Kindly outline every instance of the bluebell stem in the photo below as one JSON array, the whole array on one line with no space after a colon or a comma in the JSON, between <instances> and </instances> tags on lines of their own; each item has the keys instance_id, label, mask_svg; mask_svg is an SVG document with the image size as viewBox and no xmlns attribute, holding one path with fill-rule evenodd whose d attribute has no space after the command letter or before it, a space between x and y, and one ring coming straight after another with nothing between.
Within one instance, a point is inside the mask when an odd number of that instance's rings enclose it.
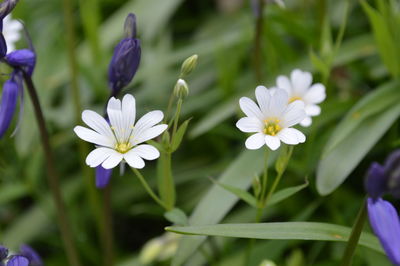
<instances>
[{"instance_id":1,"label":"bluebell stem","mask_svg":"<svg viewBox=\"0 0 400 266\"><path fill-rule=\"evenodd\" d=\"M400 220L397 212L391 203L380 198L385 194L389 193L396 197L400 197L400 150L396 150L389 155L383 166L376 163L372 164L368 171L365 186L369 196L367 205L370 224L374 232L380 241L388 257L393 264L400 265Z\"/></svg>"},{"instance_id":2,"label":"bluebell stem","mask_svg":"<svg viewBox=\"0 0 400 266\"><path fill-rule=\"evenodd\" d=\"M17 104L18 95L20 89L14 73L11 78L4 83L2 96L0 108L0 138L2 137L9 127L11 123Z\"/></svg>"},{"instance_id":3,"label":"bluebell stem","mask_svg":"<svg viewBox=\"0 0 400 266\"><path fill-rule=\"evenodd\" d=\"M134 14L129 14L125 22L125 30L126 38L121 41L114 49L114 53L109 66L108 76L109 80L109 85L112 90L112 96L116 96L122 88L126 86L133 78L138 68L140 62L141 54L141 48L140 41L136 37L136 20Z\"/></svg>"},{"instance_id":4,"label":"bluebell stem","mask_svg":"<svg viewBox=\"0 0 400 266\"><path fill-rule=\"evenodd\" d=\"M6 266L29 266L29 260L23 256L17 255L13 256L12 256L7 263Z\"/></svg>"},{"instance_id":5,"label":"bluebell stem","mask_svg":"<svg viewBox=\"0 0 400 266\"><path fill-rule=\"evenodd\" d=\"M25 257L29 260L29 266L42 266L44 265L41 258L37 252L31 247L28 245L24 244L20 246L20 255L21 255Z\"/></svg>"}]
</instances>

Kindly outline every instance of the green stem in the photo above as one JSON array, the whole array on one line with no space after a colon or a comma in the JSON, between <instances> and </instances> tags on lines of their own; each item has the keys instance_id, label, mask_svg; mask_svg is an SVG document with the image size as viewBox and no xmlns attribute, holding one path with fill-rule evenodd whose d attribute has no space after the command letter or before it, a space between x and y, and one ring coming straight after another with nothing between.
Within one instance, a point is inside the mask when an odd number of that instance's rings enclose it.
<instances>
[{"instance_id":1,"label":"green stem","mask_svg":"<svg viewBox=\"0 0 400 266\"><path fill-rule=\"evenodd\" d=\"M114 265L114 246L113 248L114 241L113 236L112 217L111 196L111 189L112 187L110 183L104 190L103 198L104 202L103 204L104 206L104 223L105 221L104 242L105 246L104 247L104 262L103 262L105 266Z\"/></svg>"},{"instance_id":2,"label":"green stem","mask_svg":"<svg viewBox=\"0 0 400 266\"><path fill-rule=\"evenodd\" d=\"M264 160L264 168L263 177L261 182L262 187L260 199L260 206L262 209L266 206L264 205L266 190L267 190L268 180L268 167L269 153L269 149L267 148L265 149ZM262 213L262 210L261 211Z\"/></svg>"},{"instance_id":3,"label":"green stem","mask_svg":"<svg viewBox=\"0 0 400 266\"><path fill-rule=\"evenodd\" d=\"M352 265L352 262L355 251L359 241L360 236L366 220L367 215L366 204L366 200L364 199L361 207L359 211L355 222L353 225L352 229L342 260L340 265L343 266L348 266Z\"/></svg>"},{"instance_id":4,"label":"green stem","mask_svg":"<svg viewBox=\"0 0 400 266\"><path fill-rule=\"evenodd\" d=\"M74 109L75 122L78 124L80 121L80 117L82 108L81 106L80 91L78 83L78 65L75 46L76 40L72 4L71 0L63 0L64 19L65 23L68 54L68 61L71 83L70 83L72 91L72 98ZM93 171L84 164L86 156L89 153L88 146L85 142L80 141L78 145L81 167L84 173L83 177L88 197L89 197L89 205L92 212L94 213L96 226L102 245L104 251L103 254L107 255L107 246L111 246L113 245L105 242L109 239L105 234L109 229L105 228L107 224L106 219L107 219L101 207L100 199L93 182L94 176Z\"/></svg>"},{"instance_id":5,"label":"green stem","mask_svg":"<svg viewBox=\"0 0 400 266\"><path fill-rule=\"evenodd\" d=\"M69 221L67 216L66 209L60 189L60 182L59 177L55 169L54 159L50 143L50 138L46 126L44 117L36 90L36 89L30 76L23 71L23 74L27 89L31 99L39 129L42 144L46 161L46 165L48 182L53 198L55 204L57 217L61 233L61 236L69 263L69 265L77 266L81 265L79 259L75 244L72 238L73 234L71 233Z\"/></svg>"},{"instance_id":6,"label":"green stem","mask_svg":"<svg viewBox=\"0 0 400 266\"><path fill-rule=\"evenodd\" d=\"M168 209L167 206L165 206L164 202L156 195L148 184L147 182L141 173L135 168L131 168L133 172L134 172L145 189L148 193L153 199L154 200L161 206L166 209Z\"/></svg>"},{"instance_id":7,"label":"green stem","mask_svg":"<svg viewBox=\"0 0 400 266\"><path fill-rule=\"evenodd\" d=\"M179 121L179 117L181 112L181 109L183 101L181 98L179 98L177 103L177 107L176 112L174 118L174 122L172 134L172 138L171 138L172 140L177 130L178 125Z\"/></svg>"},{"instance_id":8,"label":"green stem","mask_svg":"<svg viewBox=\"0 0 400 266\"><path fill-rule=\"evenodd\" d=\"M254 45L254 52L253 57L255 70L256 80L259 84L262 80L262 61L263 63L262 54L262 39L263 29L264 19L263 12L265 4L264 0L258 0L258 12L256 20L255 32Z\"/></svg>"}]
</instances>

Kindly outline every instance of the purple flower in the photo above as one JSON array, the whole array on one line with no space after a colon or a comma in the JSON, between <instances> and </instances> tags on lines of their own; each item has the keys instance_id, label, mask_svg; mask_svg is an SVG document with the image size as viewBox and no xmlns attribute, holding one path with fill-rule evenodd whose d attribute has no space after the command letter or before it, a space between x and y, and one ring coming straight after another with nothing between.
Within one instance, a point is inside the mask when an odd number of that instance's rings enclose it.
<instances>
[{"instance_id":1,"label":"purple flower","mask_svg":"<svg viewBox=\"0 0 400 266\"><path fill-rule=\"evenodd\" d=\"M29 266L29 260L23 256L17 255L16 256L12 256L10 260L8 261L6 265L9 266Z\"/></svg>"},{"instance_id":2,"label":"purple flower","mask_svg":"<svg viewBox=\"0 0 400 266\"><path fill-rule=\"evenodd\" d=\"M0 5L0 19L3 20L14 8L18 2L18 0L4 0Z\"/></svg>"},{"instance_id":3,"label":"purple flower","mask_svg":"<svg viewBox=\"0 0 400 266\"><path fill-rule=\"evenodd\" d=\"M99 188L105 188L108 184L112 174L112 169L106 169L101 166L101 165L96 167L96 187Z\"/></svg>"},{"instance_id":4,"label":"purple flower","mask_svg":"<svg viewBox=\"0 0 400 266\"><path fill-rule=\"evenodd\" d=\"M19 89L20 91L19 85L14 74L11 78L4 83L3 87L3 91L1 100L0 111L0 139L9 127L13 117L16 108Z\"/></svg>"},{"instance_id":5,"label":"purple flower","mask_svg":"<svg viewBox=\"0 0 400 266\"><path fill-rule=\"evenodd\" d=\"M2 261L8 257L8 249L5 247L1 245L0 246L0 264L1 266L5 264L2 263L4 262Z\"/></svg>"},{"instance_id":6,"label":"purple flower","mask_svg":"<svg viewBox=\"0 0 400 266\"><path fill-rule=\"evenodd\" d=\"M20 246L20 255L24 256L25 257L29 260L29 266L42 266L44 265L41 258L35 250L29 246L25 244L24 244Z\"/></svg>"},{"instance_id":7,"label":"purple flower","mask_svg":"<svg viewBox=\"0 0 400 266\"><path fill-rule=\"evenodd\" d=\"M377 198L382 196L387 193L389 193L398 198L400 198L400 150L395 150L397 151L392 152L386 160L383 166L375 162L369 168L365 182L365 187L368 194L373 198Z\"/></svg>"},{"instance_id":8,"label":"purple flower","mask_svg":"<svg viewBox=\"0 0 400 266\"><path fill-rule=\"evenodd\" d=\"M129 14L126 19L124 28L126 36L115 48L109 67L108 75L109 81L109 85L112 90L112 96L116 96L122 88L126 86L133 78L138 68L140 62L141 56L141 49L140 40L136 39L136 19L133 14Z\"/></svg>"},{"instance_id":9,"label":"purple flower","mask_svg":"<svg viewBox=\"0 0 400 266\"><path fill-rule=\"evenodd\" d=\"M388 202L380 198L376 199L368 198L368 211L369 219L372 229L379 239L388 257L394 265L400 265L400 221L396 209Z\"/></svg>"},{"instance_id":10,"label":"purple flower","mask_svg":"<svg viewBox=\"0 0 400 266\"><path fill-rule=\"evenodd\" d=\"M22 50L17 50L10 53L6 55L6 59L9 65L13 66L14 67L19 67L23 69L27 74L31 76L33 72L36 62L36 56L34 52L28 49L20 49Z\"/></svg>"}]
</instances>

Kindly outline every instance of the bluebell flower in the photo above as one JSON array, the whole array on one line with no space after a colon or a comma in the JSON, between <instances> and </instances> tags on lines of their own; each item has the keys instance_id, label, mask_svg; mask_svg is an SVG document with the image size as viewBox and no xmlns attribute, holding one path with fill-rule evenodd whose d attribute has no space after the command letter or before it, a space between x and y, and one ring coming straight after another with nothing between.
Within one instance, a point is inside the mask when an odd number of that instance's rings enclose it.
<instances>
[{"instance_id":1,"label":"bluebell flower","mask_svg":"<svg viewBox=\"0 0 400 266\"><path fill-rule=\"evenodd\" d=\"M99 188L105 188L108 184L112 174L112 169L105 169L100 165L96 167L96 187Z\"/></svg>"},{"instance_id":2,"label":"bluebell flower","mask_svg":"<svg viewBox=\"0 0 400 266\"><path fill-rule=\"evenodd\" d=\"M44 265L41 258L35 250L31 247L28 245L24 244L20 246L20 255L24 256L25 257L29 260L29 266L42 266Z\"/></svg>"},{"instance_id":3,"label":"bluebell flower","mask_svg":"<svg viewBox=\"0 0 400 266\"><path fill-rule=\"evenodd\" d=\"M368 200L368 210L369 220L372 228L375 234L379 239L388 257L392 263L396 265L400 265L400 221L396 210L391 203L380 198L376 199L370 198Z\"/></svg>"},{"instance_id":4,"label":"bluebell flower","mask_svg":"<svg viewBox=\"0 0 400 266\"><path fill-rule=\"evenodd\" d=\"M383 166L375 162L369 168L365 182L365 187L368 194L370 196L373 198L377 198L382 196L387 193L388 193L400 199L400 149L391 153L386 160Z\"/></svg>"},{"instance_id":5,"label":"bluebell flower","mask_svg":"<svg viewBox=\"0 0 400 266\"><path fill-rule=\"evenodd\" d=\"M140 62L141 56L141 48L140 41L136 37L136 19L133 14L129 14L125 22L125 38L115 47L114 51L113 56L110 63L108 73L109 85L112 90L112 96L116 96L120 90L130 83L134 76L138 68Z\"/></svg>"},{"instance_id":6,"label":"bluebell flower","mask_svg":"<svg viewBox=\"0 0 400 266\"><path fill-rule=\"evenodd\" d=\"M20 49L22 50L17 50L10 53L5 56L6 60L10 66L20 68L23 70L30 76L32 75L36 62L36 56L34 52L32 50L28 49Z\"/></svg>"},{"instance_id":7,"label":"bluebell flower","mask_svg":"<svg viewBox=\"0 0 400 266\"><path fill-rule=\"evenodd\" d=\"M7 263L6 266L30 266L29 261L26 257L18 255L14 255L16 256L12 256Z\"/></svg>"},{"instance_id":8,"label":"bluebell flower","mask_svg":"<svg viewBox=\"0 0 400 266\"><path fill-rule=\"evenodd\" d=\"M388 257L393 264L400 265L400 220L397 212L391 203L382 199L381 197L386 194L390 194L396 197L400 197L400 150L396 150L389 155L383 166L377 163L373 163L368 170L365 185L369 197L367 203L368 213L370 224L375 234L378 238Z\"/></svg>"},{"instance_id":9,"label":"bluebell flower","mask_svg":"<svg viewBox=\"0 0 400 266\"><path fill-rule=\"evenodd\" d=\"M3 35L3 21L6 16L11 13L11 12L17 4L18 0L5 0L7 1L3 1L0 5L0 59L4 57L5 56L7 52L7 48L6 41Z\"/></svg>"},{"instance_id":10,"label":"bluebell flower","mask_svg":"<svg viewBox=\"0 0 400 266\"><path fill-rule=\"evenodd\" d=\"M13 118L17 104L18 97L20 89L16 74L13 74L11 78L4 83L3 88L2 96L0 106L0 138L2 137L9 127Z\"/></svg>"}]
</instances>

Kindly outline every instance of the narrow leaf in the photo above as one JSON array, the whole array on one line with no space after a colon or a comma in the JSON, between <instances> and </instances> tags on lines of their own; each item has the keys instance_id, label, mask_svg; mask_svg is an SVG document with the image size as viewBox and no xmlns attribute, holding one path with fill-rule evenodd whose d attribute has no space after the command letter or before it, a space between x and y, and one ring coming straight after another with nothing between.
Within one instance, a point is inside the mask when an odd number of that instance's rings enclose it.
<instances>
[{"instance_id":1,"label":"narrow leaf","mask_svg":"<svg viewBox=\"0 0 400 266\"><path fill-rule=\"evenodd\" d=\"M270 200L268 204L270 206L278 203L295 194L305 188L309 185L308 180L306 180L306 182L304 184L287 188L281 190L277 192L272 195Z\"/></svg>"},{"instance_id":2,"label":"narrow leaf","mask_svg":"<svg viewBox=\"0 0 400 266\"><path fill-rule=\"evenodd\" d=\"M236 187L221 183L211 178L210 178L214 183L220 186L231 193L235 195L247 203L251 206L256 208L257 206L257 201L255 197L245 190Z\"/></svg>"},{"instance_id":3,"label":"narrow leaf","mask_svg":"<svg viewBox=\"0 0 400 266\"><path fill-rule=\"evenodd\" d=\"M172 152L176 151L180 145L187 129L188 125L190 121L190 119L188 119L180 125L180 126L176 132L177 133L173 136L171 146Z\"/></svg>"}]
</instances>

